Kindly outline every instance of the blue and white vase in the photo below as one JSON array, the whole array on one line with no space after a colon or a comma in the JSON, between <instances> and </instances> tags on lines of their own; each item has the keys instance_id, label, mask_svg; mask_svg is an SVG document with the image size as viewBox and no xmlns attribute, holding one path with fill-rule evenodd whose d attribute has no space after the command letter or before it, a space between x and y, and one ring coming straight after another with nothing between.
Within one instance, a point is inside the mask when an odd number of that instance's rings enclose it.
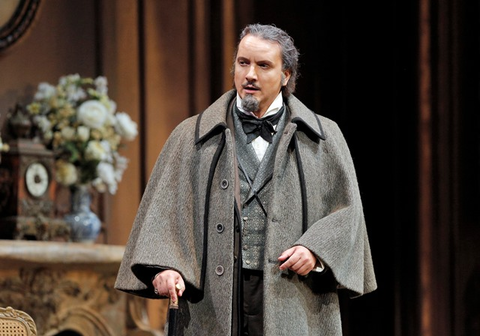
<instances>
[{"instance_id":1,"label":"blue and white vase","mask_svg":"<svg viewBox=\"0 0 480 336\"><path fill-rule=\"evenodd\" d=\"M73 242L93 243L95 242L100 232L101 226L101 222L97 215L90 209L91 201L91 196L88 189L88 186L84 185L80 185L75 187L72 191L72 209L71 213L67 214L64 219L71 228L71 237Z\"/></svg>"}]
</instances>

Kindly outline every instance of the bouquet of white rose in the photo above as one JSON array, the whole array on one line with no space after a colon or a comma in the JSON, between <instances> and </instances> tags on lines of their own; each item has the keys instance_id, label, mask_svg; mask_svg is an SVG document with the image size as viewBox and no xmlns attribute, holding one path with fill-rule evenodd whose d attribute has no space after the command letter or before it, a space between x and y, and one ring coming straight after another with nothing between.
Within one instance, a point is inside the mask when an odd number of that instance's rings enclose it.
<instances>
[{"instance_id":1,"label":"bouquet of white rose","mask_svg":"<svg viewBox=\"0 0 480 336\"><path fill-rule=\"evenodd\" d=\"M82 78L77 74L65 76L60 78L58 85L54 86L47 83L40 83L32 103L28 105L27 109L32 116L32 120L39 130L39 134L46 146L54 151L56 159L56 181L65 186L91 185L101 192L108 191L114 194L127 166L127 159L119 154L118 150L122 143L122 139L133 140L138 134L136 123L132 121L127 113L116 111L116 103L108 98L107 78L100 76L94 79L90 78Z\"/></svg>"}]
</instances>

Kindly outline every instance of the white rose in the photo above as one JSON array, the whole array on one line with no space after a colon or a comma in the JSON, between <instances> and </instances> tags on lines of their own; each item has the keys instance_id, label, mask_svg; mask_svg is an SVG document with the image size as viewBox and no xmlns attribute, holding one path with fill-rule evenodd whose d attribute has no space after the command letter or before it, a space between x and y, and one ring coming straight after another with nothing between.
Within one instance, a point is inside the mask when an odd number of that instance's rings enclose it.
<instances>
[{"instance_id":1,"label":"white rose","mask_svg":"<svg viewBox=\"0 0 480 336\"><path fill-rule=\"evenodd\" d=\"M71 74L69 75L60 77L59 84L62 86L64 86L68 84L69 83L71 83L79 81L81 78L79 74Z\"/></svg>"},{"instance_id":2,"label":"white rose","mask_svg":"<svg viewBox=\"0 0 480 336\"><path fill-rule=\"evenodd\" d=\"M98 76L94 81L95 86L97 91L102 94L107 94L108 92L107 83L108 85L107 78L103 76Z\"/></svg>"},{"instance_id":3,"label":"white rose","mask_svg":"<svg viewBox=\"0 0 480 336\"><path fill-rule=\"evenodd\" d=\"M117 123L115 124L115 128L118 134L124 138L128 140L133 140L137 135L138 134L137 125L134 121L132 121L130 117L127 113L123 112L120 112L116 114Z\"/></svg>"},{"instance_id":4,"label":"white rose","mask_svg":"<svg viewBox=\"0 0 480 336\"><path fill-rule=\"evenodd\" d=\"M66 76L62 76L61 78L60 76L59 82L59 86L65 86L67 83L67 78Z\"/></svg>"},{"instance_id":5,"label":"white rose","mask_svg":"<svg viewBox=\"0 0 480 336\"><path fill-rule=\"evenodd\" d=\"M50 131L51 129L51 123L46 116L40 115L38 115L34 117L34 121L35 123L39 128L42 132L42 133L46 133Z\"/></svg>"},{"instance_id":6,"label":"white rose","mask_svg":"<svg viewBox=\"0 0 480 336\"><path fill-rule=\"evenodd\" d=\"M103 193L107 191L107 187L105 183L99 178L98 177L92 181L92 185L98 192Z\"/></svg>"},{"instance_id":7,"label":"white rose","mask_svg":"<svg viewBox=\"0 0 480 336\"><path fill-rule=\"evenodd\" d=\"M48 132L44 133L43 138L47 141L49 141L53 139L53 132L51 131L46 131Z\"/></svg>"},{"instance_id":8,"label":"white rose","mask_svg":"<svg viewBox=\"0 0 480 336\"><path fill-rule=\"evenodd\" d=\"M112 115L116 112L117 106L115 101L111 100L109 100L109 111Z\"/></svg>"},{"instance_id":9,"label":"white rose","mask_svg":"<svg viewBox=\"0 0 480 336\"><path fill-rule=\"evenodd\" d=\"M56 93L56 88L53 86L45 82L41 82L38 86L37 92L35 93L34 98L36 100L47 100L54 96Z\"/></svg>"},{"instance_id":10,"label":"white rose","mask_svg":"<svg viewBox=\"0 0 480 336\"><path fill-rule=\"evenodd\" d=\"M115 116L115 110L110 110L108 114L107 115L105 124L108 125L115 126L117 122L117 120Z\"/></svg>"},{"instance_id":11,"label":"white rose","mask_svg":"<svg viewBox=\"0 0 480 336\"><path fill-rule=\"evenodd\" d=\"M104 105L98 101L94 100L90 100L81 104L78 110L78 120L85 125L92 128L99 128L103 126L106 120L108 111Z\"/></svg>"},{"instance_id":12,"label":"white rose","mask_svg":"<svg viewBox=\"0 0 480 336\"><path fill-rule=\"evenodd\" d=\"M101 145L103 149L105 154L103 158L103 161L111 162L113 159L112 155L111 154L112 152L110 143L106 140L102 140L101 142L100 140L100 147Z\"/></svg>"},{"instance_id":13,"label":"white rose","mask_svg":"<svg viewBox=\"0 0 480 336\"><path fill-rule=\"evenodd\" d=\"M68 127L64 127L61 131L61 134L63 139L68 141L73 139L75 135L75 129L71 127L67 126Z\"/></svg>"},{"instance_id":14,"label":"white rose","mask_svg":"<svg viewBox=\"0 0 480 336\"><path fill-rule=\"evenodd\" d=\"M114 168L111 164L104 162L100 162L97 167L97 174L100 179L107 185L108 189L111 194L115 194L117 189L117 182L115 178L115 175Z\"/></svg>"},{"instance_id":15,"label":"white rose","mask_svg":"<svg viewBox=\"0 0 480 336\"><path fill-rule=\"evenodd\" d=\"M84 142L88 140L90 136L90 130L88 127L84 126L79 126L77 129L77 136L80 141L84 141Z\"/></svg>"},{"instance_id":16,"label":"white rose","mask_svg":"<svg viewBox=\"0 0 480 336\"><path fill-rule=\"evenodd\" d=\"M61 184L65 186L68 186L72 185L77 182L78 178L78 175L76 167L72 164L68 162L60 160L59 159L56 163L56 180Z\"/></svg>"},{"instance_id":17,"label":"white rose","mask_svg":"<svg viewBox=\"0 0 480 336\"><path fill-rule=\"evenodd\" d=\"M128 160L126 157L119 155L116 151L113 156L114 156L115 162L115 178L119 183L122 179L122 176L128 165Z\"/></svg>"},{"instance_id":18,"label":"white rose","mask_svg":"<svg viewBox=\"0 0 480 336\"><path fill-rule=\"evenodd\" d=\"M76 86L77 85L71 84L73 85L68 85L66 88L67 100L70 102L77 102L77 101L85 99L87 96L86 92L81 88Z\"/></svg>"},{"instance_id":19,"label":"white rose","mask_svg":"<svg viewBox=\"0 0 480 336\"><path fill-rule=\"evenodd\" d=\"M106 157L106 153L104 148L100 142L92 140L88 144L85 150L85 158L88 160L104 160Z\"/></svg>"}]
</instances>

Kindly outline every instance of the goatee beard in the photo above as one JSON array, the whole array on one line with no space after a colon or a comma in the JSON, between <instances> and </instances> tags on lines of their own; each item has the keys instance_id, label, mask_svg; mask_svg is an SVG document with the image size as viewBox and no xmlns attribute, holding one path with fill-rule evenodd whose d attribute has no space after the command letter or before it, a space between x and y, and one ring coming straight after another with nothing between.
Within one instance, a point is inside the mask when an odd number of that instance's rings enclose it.
<instances>
[{"instance_id":1,"label":"goatee beard","mask_svg":"<svg viewBox=\"0 0 480 336\"><path fill-rule=\"evenodd\" d=\"M242 100L242 107L245 111L253 113L257 112L259 109L259 102L253 95L249 94L247 94Z\"/></svg>"}]
</instances>

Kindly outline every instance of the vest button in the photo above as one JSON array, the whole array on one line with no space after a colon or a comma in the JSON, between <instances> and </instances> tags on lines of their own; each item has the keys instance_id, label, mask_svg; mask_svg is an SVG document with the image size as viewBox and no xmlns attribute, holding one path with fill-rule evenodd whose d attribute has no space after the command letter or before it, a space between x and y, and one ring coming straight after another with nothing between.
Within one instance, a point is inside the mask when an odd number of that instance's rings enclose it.
<instances>
[{"instance_id":1,"label":"vest button","mask_svg":"<svg viewBox=\"0 0 480 336\"><path fill-rule=\"evenodd\" d=\"M216 226L216 229L218 233L222 233L224 230L224 225L220 223L219 222Z\"/></svg>"},{"instance_id":2,"label":"vest button","mask_svg":"<svg viewBox=\"0 0 480 336\"><path fill-rule=\"evenodd\" d=\"M220 184L222 189L227 189L229 184L228 180L224 179L220 182L222 183Z\"/></svg>"},{"instance_id":3,"label":"vest button","mask_svg":"<svg viewBox=\"0 0 480 336\"><path fill-rule=\"evenodd\" d=\"M215 273L219 276L223 275L224 273L224 267L220 265L218 265L215 270Z\"/></svg>"},{"instance_id":4,"label":"vest button","mask_svg":"<svg viewBox=\"0 0 480 336\"><path fill-rule=\"evenodd\" d=\"M250 263L250 260L246 260L245 263L248 265L250 265L251 261Z\"/></svg>"}]
</instances>

